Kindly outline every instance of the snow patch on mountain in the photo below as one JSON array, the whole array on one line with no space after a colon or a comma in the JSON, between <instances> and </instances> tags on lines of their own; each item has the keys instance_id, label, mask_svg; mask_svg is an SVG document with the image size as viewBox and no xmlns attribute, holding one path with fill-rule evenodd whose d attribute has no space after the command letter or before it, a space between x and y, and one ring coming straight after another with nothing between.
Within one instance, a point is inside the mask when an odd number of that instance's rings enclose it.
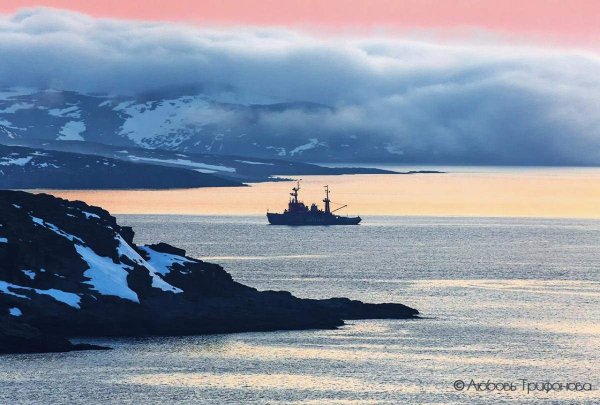
<instances>
[{"instance_id":1,"label":"snow patch on mountain","mask_svg":"<svg viewBox=\"0 0 600 405\"><path fill-rule=\"evenodd\" d=\"M273 166L274 165L273 163L263 162L259 162L243 160L234 160L237 162L246 164L257 165L269 165Z\"/></svg>"},{"instance_id":2,"label":"snow patch on mountain","mask_svg":"<svg viewBox=\"0 0 600 405\"><path fill-rule=\"evenodd\" d=\"M287 154L286 148L282 147L267 146L265 149L269 150L273 150L277 151L277 156L286 156ZM255 145L256 147L256 144Z\"/></svg>"},{"instance_id":3,"label":"snow patch on mountain","mask_svg":"<svg viewBox=\"0 0 600 405\"><path fill-rule=\"evenodd\" d=\"M385 144L385 150L389 152L390 154L399 155L403 155L404 153L404 151L402 147L398 145L390 143L386 143L388 144Z\"/></svg>"},{"instance_id":4,"label":"snow patch on mountain","mask_svg":"<svg viewBox=\"0 0 600 405\"><path fill-rule=\"evenodd\" d=\"M144 103L126 102L119 103L115 108L125 120L121 128L120 135L125 136L140 146L153 147L153 138L159 138L164 143L161 147L176 147L190 138L194 134L189 125L196 124L202 120L202 111L209 107L208 102L197 97L186 96L176 99L157 101L152 101Z\"/></svg>"},{"instance_id":5,"label":"snow patch on mountain","mask_svg":"<svg viewBox=\"0 0 600 405\"><path fill-rule=\"evenodd\" d=\"M52 163L42 162L44 163L41 163L35 164L36 167L41 168L49 168L47 167L55 168L59 168L61 167L57 165Z\"/></svg>"},{"instance_id":6,"label":"snow patch on mountain","mask_svg":"<svg viewBox=\"0 0 600 405\"><path fill-rule=\"evenodd\" d=\"M18 127L14 125L9 121L5 119L0 119L0 126L1 126L15 130L25 130L25 128ZM10 135L9 133L9 137L12 139L14 139L14 133L12 137Z\"/></svg>"},{"instance_id":7,"label":"snow patch on mountain","mask_svg":"<svg viewBox=\"0 0 600 405\"><path fill-rule=\"evenodd\" d=\"M4 157L0 158L0 166L9 166L13 165L20 166L24 166L29 163L32 159L34 157L30 156L26 156L26 157L13 158L9 157Z\"/></svg>"},{"instance_id":8,"label":"snow patch on mountain","mask_svg":"<svg viewBox=\"0 0 600 405\"><path fill-rule=\"evenodd\" d=\"M308 143L299 146L295 148L289 152L290 156L293 156L297 154L301 154L303 152L308 150L313 149L319 146L324 146L324 143L318 142L320 141L316 138L310 138Z\"/></svg>"},{"instance_id":9,"label":"snow patch on mountain","mask_svg":"<svg viewBox=\"0 0 600 405\"><path fill-rule=\"evenodd\" d=\"M18 153L11 153L10 155L6 156L0 158L0 166L19 166L24 167L28 165L40 168L46 168L50 167L55 168L61 167L53 163L47 162L37 162L34 158L49 156L45 153L39 152L35 152L25 156Z\"/></svg>"},{"instance_id":10,"label":"snow patch on mountain","mask_svg":"<svg viewBox=\"0 0 600 405\"><path fill-rule=\"evenodd\" d=\"M59 140L80 141L85 140L83 136L81 135L86 129L84 122L80 121L69 121L61 128L59 136L55 139Z\"/></svg>"},{"instance_id":11,"label":"snow patch on mountain","mask_svg":"<svg viewBox=\"0 0 600 405\"><path fill-rule=\"evenodd\" d=\"M80 118L80 111L78 106L72 106L60 109L56 108L48 110L48 114L55 117L68 118Z\"/></svg>"},{"instance_id":12,"label":"snow patch on mountain","mask_svg":"<svg viewBox=\"0 0 600 405\"><path fill-rule=\"evenodd\" d=\"M4 109L0 109L0 113L10 114L14 114L16 112L20 110L33 108L35 104L25 102L21 102L19 103L15 103Z\"/></svg>"},{"instance_id":13,"label":"snow patch on mountain","mask_svg":"<svg viewBox=\"0 0 600 405\"><path fill-rule=\"evenodd\" d=\"M5 100L0 99L0 139L9 142L14 139L32 140L30 139L86 141L111 145L127 150L135 145L154 150L168 150L183 153L206 153L240 157L249 156L246 160L287 157L300 160L325 161L331 158L342 159L346 158L357 159L359 155L398 157L385 149L381 141L365 143L349 130L347 134L338 134L335 129L323 131L305 131L306 120L325 118L335 113L335 108L303 102L260 103L252 102L228 102L209 93L184 94L180 91L155 92L150 95L94 95L69 91L40 90L29 95L16 91L5 94ZM215 169L196 167L206 174Z\"/></svg>"},{"instance_id":14,"label":"snow patch on mountain","mask_svg":"<svg viewBox=\"0 0 600 405\"><path fill-rule=\"evenodd\" d=\"M8 139L15 139L15 133L11 131L10 131L5 127L0 125L0 137L3 133ZM0 121L2 121L1 118Z\"/></svg>"},{"instance_id":15,"label":"snow patch on mountain","mask_svg":"<svg viewBox=\"0 0 600 405\"><path fill-rule=\"evenodd\" d=\"M189 168L200 169L197 171L202 171L206 173L212 173L220 171L232 173L237 172L235 168L219 165L213 165L182 159L164 159L144 157L140 157L132 155L128 155L128 159L132 161L137 161L149 163L157 163L189 167Z\"/></svg>"},{"instance_id":16,"label":"snow patch on mountain","mask_svg":"<svg viewBox=\"0 0 600 405\"><path fill-rule=\"evenodd\" d=\"M25 87L12 87L6 89L0 90L0 100L10 100L22 96L29 96L40 91L37 89Z\"/></svg>"}]
</instances>

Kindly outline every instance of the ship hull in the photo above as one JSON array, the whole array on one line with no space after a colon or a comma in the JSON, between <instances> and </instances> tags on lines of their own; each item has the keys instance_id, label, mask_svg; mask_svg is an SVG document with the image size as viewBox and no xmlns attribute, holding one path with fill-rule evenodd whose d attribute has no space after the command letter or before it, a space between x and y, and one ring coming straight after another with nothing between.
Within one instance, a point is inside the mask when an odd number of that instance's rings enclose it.
<instances>
[{"instance_id":1,"label":"ship hull","mask_svg":"<svg viewBox=\"0 0 600 405\"><path fill-rule=\"evenodd\" d=\"M267 216L268 220L271 225L305 226L318 226L341 225L357 225L363 220L359 217L348 217L333 215L325 215L295 214L290 214L268 213Z\"/></svg>"}]
</instances>

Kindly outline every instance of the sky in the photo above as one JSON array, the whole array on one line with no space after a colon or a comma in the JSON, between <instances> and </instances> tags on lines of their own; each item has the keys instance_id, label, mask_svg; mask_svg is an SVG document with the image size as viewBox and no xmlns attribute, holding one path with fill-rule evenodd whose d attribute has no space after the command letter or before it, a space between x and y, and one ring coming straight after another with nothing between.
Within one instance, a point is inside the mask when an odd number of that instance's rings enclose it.
<instances>
[{"instance_id":1,"label":"sky","mask_svg":"<svg viewBox=\"0 0 600 405\"><path fill-rule=\"evenodd\" d=\"M593 0L284 0L171 0L167 3L161 0L126 1L117 0L3 0L0 4L0 13L10 14L21 8L43 6L74 10L98 17L145 20L182 21L218 24L272 26L309 26L333 29L351 29L388 27L402 30L413 29L447 29L471 27L517 35L535 35L552 42L567 41L590 43L600 37L600 2Z\"/></svg>"},{"instance_id":2,"label":"sky","mask_svg":"<svg viewBox=\"0 0 600 405\"><path fill-rule=\"evenodd\" d=\"M391 150L407 157L437 156L435 161L463 161L525 164L600 165L600 57L596 48L600 34L600 2L578 0L476 1L463 0L381 1L192 1L186 0L156 1L0 1L0 87L21 86L113 94L136 94L172 87L197 86L213 98L226 91L249 103L304 101L330 106L330 110L273 112L262 118L261 129L288 136L316 133L324 140L348 136L377 140ZM216 120L237 120L228 112L213 110Z\"/></svg>"}]
</instances>

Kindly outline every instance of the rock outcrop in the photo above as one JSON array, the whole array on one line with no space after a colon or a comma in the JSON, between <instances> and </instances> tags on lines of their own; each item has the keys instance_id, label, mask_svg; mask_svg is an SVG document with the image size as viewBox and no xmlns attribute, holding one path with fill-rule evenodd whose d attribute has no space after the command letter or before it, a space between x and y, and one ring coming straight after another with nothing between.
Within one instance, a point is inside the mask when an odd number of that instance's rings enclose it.
<instances>
[{"instance_id":1,"label":"rock outcrop","mask_svg":"<svg viewBox=\"0 0 600 405\"><path fill-rule=\"evenodd\" d=\"M43 333L38 329L22 322L18 322L8 319L0 319L0 354L15 353L34 353L57 352L62 352L82 350L103 350L108 348L84 343L76 344L71 343L67 338L49 333Z\"/></svg>"},{"instance_id":2,"label":"rock outcrop","mask_svg":"<svg viewBox=\"0 0 600 405\"><path fill-rule=\"evenodd\" d=\"M0 191L0 318L3 328L0 332L0 346L18 347L18 339L29 340L33 351L43 351L44 347L36 343L39 335L52 336L56 350L71 350L62 338L76 336L111 336L176 335L290 329L332 328L342 325L344 319L387 318L413 318L419 311L400 304L367 304L342 298L323 300L300 299L282 291L260 291L236 282L221 266L185 256L184 250L163 243L137 247L132 228L119 226L114 218L105 210L76 201L68 201L44 194L33 194L16 191Z\"/></svg>"}]
</instances>

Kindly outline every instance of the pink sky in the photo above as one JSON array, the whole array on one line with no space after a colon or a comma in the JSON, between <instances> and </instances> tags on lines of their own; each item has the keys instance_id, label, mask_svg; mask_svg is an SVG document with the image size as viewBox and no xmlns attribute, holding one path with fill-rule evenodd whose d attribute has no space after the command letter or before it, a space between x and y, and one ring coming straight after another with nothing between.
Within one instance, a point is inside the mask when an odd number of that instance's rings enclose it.
<instances>
[{"instance_id":1,"label":"pink sky","mask_svg":"<svg viewBox=\"0 0 600 405\"><path fill-rule=\"evenodd\" d=\"M279 25L283 26L306 25L337 29L387 27L399 29L477 27L503 32L513 35L533 35L551 40L579 41L589 43L600 39L600 0L253 0L52 0L0 0L0 13L11 13L22 7L44 6L76 10L95 16L131 19L185 21L194 21L220 24Z\"/></svg>"}]
</instances>

